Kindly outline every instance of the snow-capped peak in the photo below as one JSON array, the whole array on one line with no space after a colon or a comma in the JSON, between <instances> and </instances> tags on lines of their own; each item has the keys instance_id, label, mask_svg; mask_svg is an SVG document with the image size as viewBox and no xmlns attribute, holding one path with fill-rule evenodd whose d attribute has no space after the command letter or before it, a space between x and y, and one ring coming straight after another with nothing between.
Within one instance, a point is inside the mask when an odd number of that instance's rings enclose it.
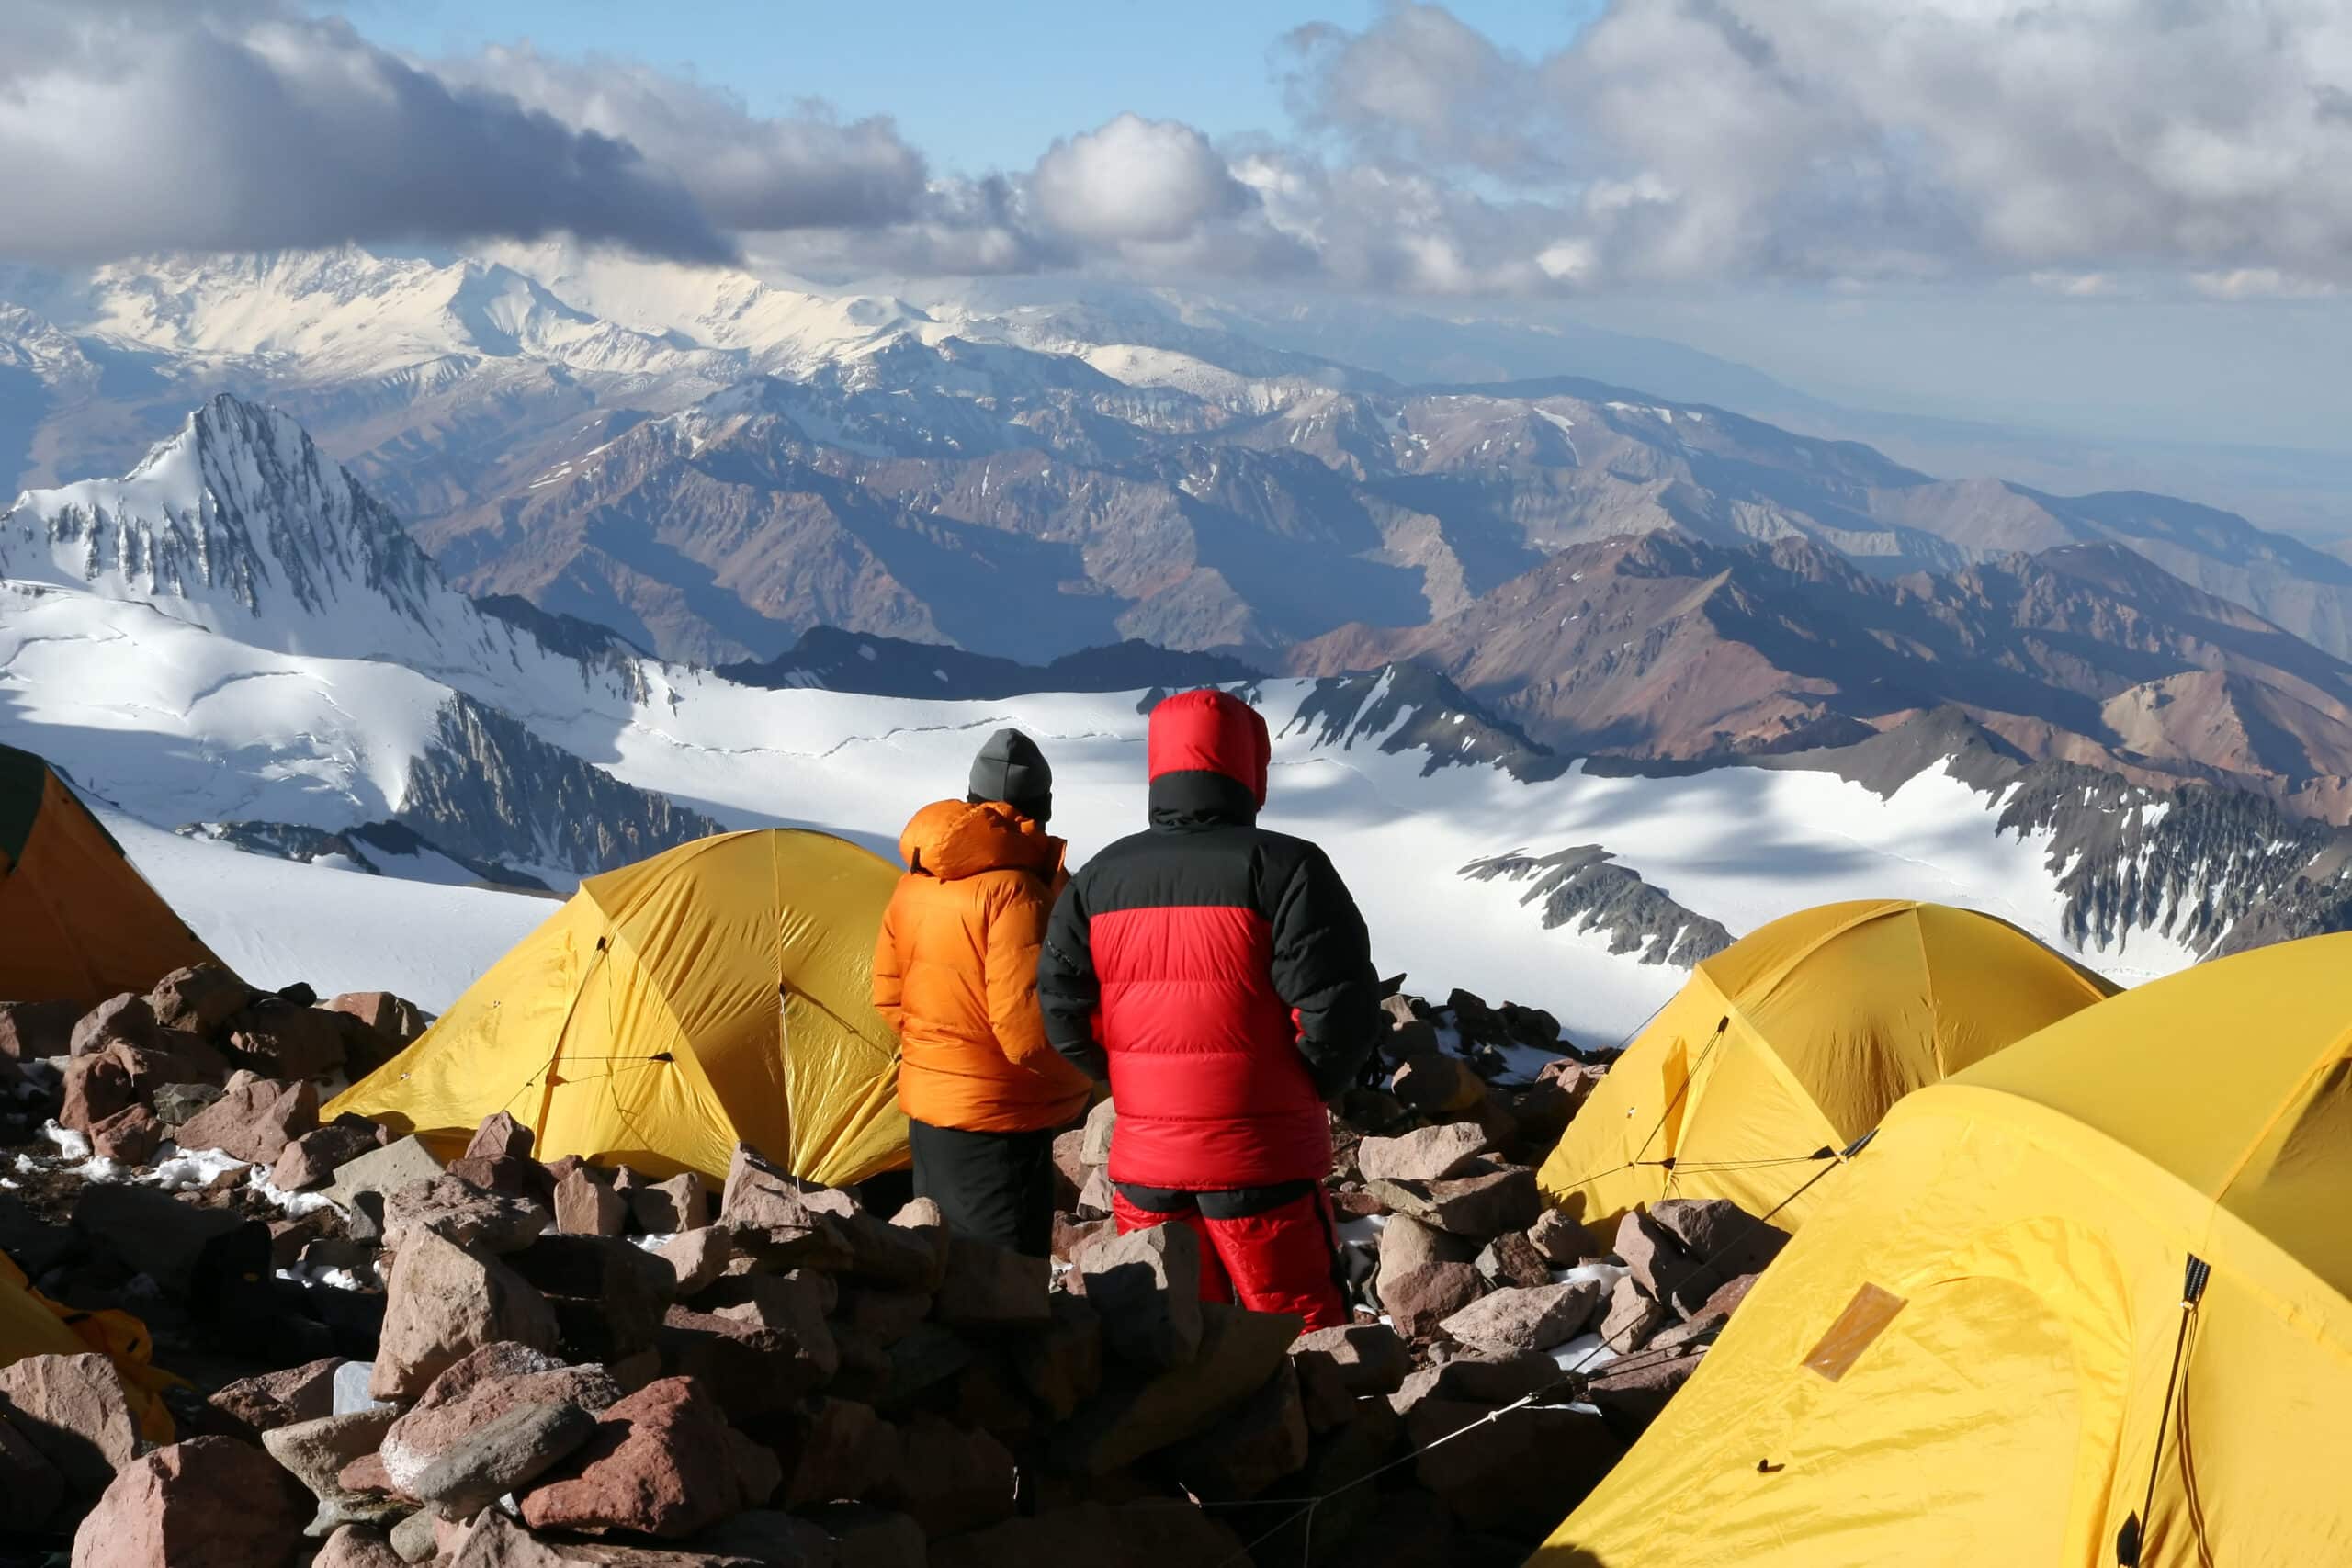
<instances>
[{"instance_id":1,"label":"snow-capped peak","mask_svg":"<svg viewBox=\"0 0 2352 1568\"><path fill-rule=\"evenodd\" d=\"M124 477L26 491L0 519L0 576L82 589L110 598L146 603L169 616L280 651L413 660L428 668L445 661L447 642L475 643L492 633L469 602L451 589L388 510L318 448L296 420L223 393L207 401Z\"/></svg>"}]
</instances>

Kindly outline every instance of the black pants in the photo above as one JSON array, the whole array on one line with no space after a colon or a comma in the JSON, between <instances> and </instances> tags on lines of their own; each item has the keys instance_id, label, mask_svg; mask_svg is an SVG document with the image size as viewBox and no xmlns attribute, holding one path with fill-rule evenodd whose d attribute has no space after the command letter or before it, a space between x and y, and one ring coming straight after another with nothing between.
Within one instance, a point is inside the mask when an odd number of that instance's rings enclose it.
<instances>
[{"instance_id":1,"label":"black pants","mask_svg":"<svg viewBox=\"0 0 2352 1568\"><path fill-rule=\"evenodd\" d=\"M950 1232L1033 1257L1050 1256L1055 1190L1052 1151L1057 1130L1007 1133L976 1132L935 1126L910 1118L909 1126L916 1197L928 1197L939 1205Z\"/></svg>"}]
</instances>

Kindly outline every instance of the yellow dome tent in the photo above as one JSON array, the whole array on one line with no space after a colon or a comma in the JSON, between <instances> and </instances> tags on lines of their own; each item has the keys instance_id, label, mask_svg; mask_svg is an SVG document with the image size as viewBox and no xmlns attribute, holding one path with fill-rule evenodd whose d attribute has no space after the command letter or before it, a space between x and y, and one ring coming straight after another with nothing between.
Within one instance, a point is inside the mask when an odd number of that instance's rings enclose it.
<instances>
[{"instance_id":1,"label":"yellow dome tent","mask_svg":"<svg viewBox=\"0 0 2352 1568\"><path fill-rule=\"evenodd\" d=\"M32 1288L25 1273L6 1252L0 1252L0 1368L34 1356L102 1354L115 1361L141 1437L164 1445L175 1440L175 1425L162 1396L165 1387L188 1385L152 1366L152 1341L145 1325L131 1314L116 1310L80 1312L54 1302Z\"/></svg>"},{"instance_id":2,"label":"yellow dome tent","mask_svg":"<svg viewBox=\"0 0 2352 1568\"><path fill-rule=\"evenodd\" d=\"M1660 1420L1533 1558L1532 1568L1837 1568L1864 1564L2290 1568L2352 1562L2352 1489L2344 1475L2352 1420L2352 933L2309 939L2222 960L2122 994L1903 1101L1855 1162L1822 1181L1815 1217L1772 1266Z\"/></svg>"},{"instance_id":3,"label":"yellow dome tent","mask_svg":"<svg viewBox=\"0 0 2352 1568\"><path fill-rule=\"evenodd\" d=\"M1935 904L1882 900L1829 904L1771 921L1703 963L1601 1078L1539 1173L1548 1199L1605 1236L1630 1209L1667 1197L1727 1198L1758 1216L1786 1202L1775 1223L1792 1230L1803 1223L1814 1196L1792 1198L1826 1159L1875 1125L1903 1094L1939 1080L2116 991L2114 986L1995 917Z\"/></svg>"},{"instance_id":4,"label":"yellow dome tent","mask_svg":"<svg viewBox=\"0 0 2352 1568\"><path fill-rule=\"evenodd\" d=\"M97 1002L125 991L146 992L165 975L183 966L218 962L125 857L120 846L51 767L33 753L0 745L0 1000Z\"/></svg>"},{"instance_id":5,"label":"yellow dome tent","mask_svg":"<svg viewBox=\"0 0 2352 1568\"><path fill-rule=\"evenodd\" d=\"M722 1179L739 1139L808 1179L842 1186L906 1163L907 1128L896 1103L897 1040L869 1002L872 952L898 869L865 849L820 832L765 830L715 836L584 881L573 897L480 978L423 1037L324 1109L366 1115L454 1152L483 1118L504 1109L535 1132L540 1158L571 1155L666 1175L688 1168Z\"/></svg>"}]
</instances>

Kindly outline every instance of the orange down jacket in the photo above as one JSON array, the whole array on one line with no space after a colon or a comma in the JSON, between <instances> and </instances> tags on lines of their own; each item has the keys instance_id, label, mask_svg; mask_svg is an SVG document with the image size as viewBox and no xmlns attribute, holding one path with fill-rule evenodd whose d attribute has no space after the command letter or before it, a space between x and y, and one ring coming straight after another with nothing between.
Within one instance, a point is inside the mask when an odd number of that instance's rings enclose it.
<instances>
[{"instance_id":1,"label":"orange down jacket","mask_svg":"<svg viewBox=\"0 0 2352 1568\"><path fill-rule=\"evenodd\" d=\"M908 865L886 910L874 964L874 1005L899 1032L902 1049L898 1100L906 1115L933 1125L983 1132L1029 1131L1061 1126L1085 1110L1090 1081L1047 1044L1035 993L1038 956L1052 904L1065 880L1063 842L1007 805L943 800L920 810L902 833L899 850Z\"/></svg>"}]
</instances>

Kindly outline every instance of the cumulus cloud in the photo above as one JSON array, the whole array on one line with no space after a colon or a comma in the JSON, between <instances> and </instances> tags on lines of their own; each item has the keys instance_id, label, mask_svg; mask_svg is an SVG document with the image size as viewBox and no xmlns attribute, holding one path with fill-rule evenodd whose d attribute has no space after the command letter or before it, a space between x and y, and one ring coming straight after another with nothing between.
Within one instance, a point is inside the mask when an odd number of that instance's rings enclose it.
<instances>
[{"instance_id":1,"label":"cumulus cloud","mask_svg":"<svg viewBox=\"0 0 2352 1568\"><path fill-rule=\"evenodd\" d=\"M479 56L435 62L435 73L445 78L503 91L569 125L630 145L683 183L713 222L733 231L888 225L915 220L929 190L925 162L884 116L842 123L821 104L809 104L795 116L753 117L733 95L636 62L614 59L559 60L524 44L492 48Z\"/></svg>"},{"instance_id":2,"label":"cumulus cloud","mask_svg":"<svg viewBox=\"0 0 2352 1568\"><path fill-rule=\"evenodd\" d=\"M20 0L0 26L0 249L20 259L68 263L169 247L214 251L568 232L682 260L724 261L736 248L677 180L626 142L525 107L508 94L447 82L368 44L344 23L282 14L264 6L171 6L147 0L102 7Z\"/></svg>"},{"instance_id":3,"label":"cumulus cloud","mask_svg":"<svg viewBox=\"0 0 2352 1568\"><path fill-rule=\"evenodd\" d=\"M1246 213L1252 198L1200 130L1178 122L1150 120L1128 112L1091 131L1059 140L1041 157L1030 177L1030 195L1039 220L1060 233L1096 243L1170 244L1191 239L1205 225Z\"/></svg>"}]
</instances>

